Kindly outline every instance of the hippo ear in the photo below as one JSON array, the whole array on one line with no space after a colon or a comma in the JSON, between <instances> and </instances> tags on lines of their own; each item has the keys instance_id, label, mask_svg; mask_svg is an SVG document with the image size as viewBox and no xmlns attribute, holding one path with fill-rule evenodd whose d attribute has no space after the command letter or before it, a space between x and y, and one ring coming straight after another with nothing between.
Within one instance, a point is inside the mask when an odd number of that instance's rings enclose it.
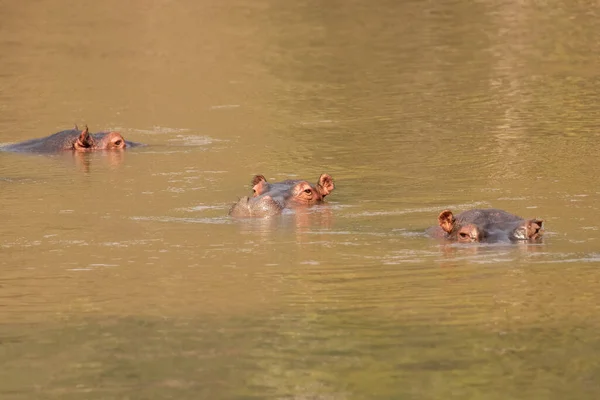
<instances>
[{"instance_id":1,"label":"hippo ear","mask_svg":"<svg viewBox=\"0 0 600 400\"><path fill-rule=\"evenodd\" d=\"M527 238L530 239L536 239L542 236L543 232L543 220L537 219L532 219L527 221L526 225L527 233Z\"/></svg>"},{"instance_id":2,"label":"hippo ear","mask_svg":"<svg viewBox=\"0 0 600 400\"><path fill-rule=\"evenodd\" d=\"M85 149L93 147L94 143L92 136L89 133L89 129L86 124L84 131L82 131L73 147L77 148L75 149Z\"/></svg>"},{"instance_id":3,"label":"hippo ear","mask_svg":"<svg viewBox=\"0 0 600 400\"><path fill-rule=\"evenodd\" d=\"M511 235L511 239L516 240L534 240L540 238L543 233L542 226L544 221L536 219L532 219L530 220L524 221L518 226L514 230Z\"/></svg>"},{"instance_id":4,"label":"hippo ear","mask_svg":"<svg viewBox=\"0 0 600 400\"><path fill-rule=\"evenodd\" d=\"M252 182L253 196L255 197L260 195L268 191L270 186L267 181L265 177L262 175L257 175L253 178Z\"/></svg>"},{"instance_id":5,"label":"hippo ear","mask_svg":"<svg viewBox=\"0 0 600 400\"><path fill-rule=\"evenodd\" d=\"M333 180L331 176L327 174L322 174L319 179L318 183L318 187L319 191L323 197L327 196L328 195L334 190L335 186Z\"/></svg>"},{"instance_id":6,"label":"hippo ear","mask_svg":"<svg viewBox=\"0 0 600 400\"><path fill-rule=\"evenodd\" d=\"M254 186L262 182L267 182L266 178L262 175L255 175L252 180L252 186Z\"/></svg>"},{"instance_id":7,"label":"hippo ear","mask_svg":"<svg viewBox=\"0 0 600 400\"><path fill-rule=\"evenodd\" d=\"M444 231L448 233L452 232L452 231L454 227L455 219L452 212L449 210L444 210L439 214L438 219L439 225Z\"/></svg>"}]
</instances>

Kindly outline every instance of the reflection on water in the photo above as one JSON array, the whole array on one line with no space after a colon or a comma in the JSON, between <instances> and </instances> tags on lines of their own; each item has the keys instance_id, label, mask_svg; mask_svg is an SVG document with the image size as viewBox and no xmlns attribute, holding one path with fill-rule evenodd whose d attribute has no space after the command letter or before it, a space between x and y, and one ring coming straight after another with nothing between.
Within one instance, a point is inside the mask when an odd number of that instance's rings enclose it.
<instances>
[{"instance_id":1,"label":"reflection on water","mask_svg":"<svg viewBox=\"0 0 600 400\"><path fill-rule=\"evenodd\" d=\"M77 121L122 132L126 138L148 145L123 152L67 153L45 156L0 152L0 394L1 399L210 398L334 399L375 398L595 399L600 395L596 304L600 303L598 195L594 173L598 168L598 53L596 5L583 2L348 1L342 5L319 1L148 2L62 3L47 1L1 3L0 144L49 135ZM542 244L448 245L426 237L424 229L436 224L439 211L491 207L544 220L546 232ZM335 177L336 189L323 206L290 211L269 219L233 220L226 211L248 188L249 177L267 170L275 181L293 176L316 177L325 172Z\"/></svg>"},{"instance_id":2,"label":"reflection on water","mask_svg":"<svg viewBox=\"0 0 600 400\"><path fill-rule=\"evenodd\" d=\"M106 151L102 152L97 152L98 154L85 153L77 152L73 152L69 155L72 155L74 161L78 168L87 173L91 172L92 162L93 164L93 158L100 159L108 165L113 168L118 167L124 160L125 155L125 151ZM69 154L64 155L68 156Z\"/></svg>"}]
</instances>

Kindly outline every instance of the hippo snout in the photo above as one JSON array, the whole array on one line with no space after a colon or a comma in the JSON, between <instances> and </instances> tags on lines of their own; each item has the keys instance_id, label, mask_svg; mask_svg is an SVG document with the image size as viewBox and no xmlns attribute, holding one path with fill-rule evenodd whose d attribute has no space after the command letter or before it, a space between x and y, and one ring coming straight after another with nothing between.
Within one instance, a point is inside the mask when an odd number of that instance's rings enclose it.
<instances>
[{"instance_id":1,"label":"hippo snout","mask_svg":"<svg viewBox=\"0 0 600 400\"><path fill-rule=\"evenodd\" d=\"M229 212L230 215L234 217L266 217L279 214L284 207L268 195L264 195L256 197L250 198L246 196L239 199L239 201L232 206Z\"/></svg>"}]
</instances>

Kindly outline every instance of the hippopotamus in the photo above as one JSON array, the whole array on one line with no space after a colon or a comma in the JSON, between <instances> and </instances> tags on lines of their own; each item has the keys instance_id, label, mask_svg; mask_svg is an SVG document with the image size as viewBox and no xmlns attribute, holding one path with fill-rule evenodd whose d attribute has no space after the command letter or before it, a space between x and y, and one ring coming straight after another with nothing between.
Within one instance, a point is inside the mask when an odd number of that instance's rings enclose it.
<instances>
[{"instance_id":1,"label":"hippopotamus","mask_svg":"<svg viewBox=\"0 0 600 400\"><path fill-rule=\"evenodd\" d=\"M314 185L305 180L286 180L274 183L269 183L263 175L256 175L252 181L253 197L243 197L230 208L229 215L235 217L266 217L275 215L280 213L287 208L292 208L300 206L309 206L323 202L324 198L334 190L334 185L332 177L327 174L322 174L319 178L318 183Z\"/></svg>"},{"instance_id":2,"label":"hippopotamus","mask_svg":"<svg viewBox=\"0 0 600 400\"><path fill-rule=\"evenodd\" d=\"M58 152L67 150L71 150L79 152L86 152L100 150L119 150L140 145L137 143L126 141L119 132L108 132L90 133L87 125L81 132L76 125L73 129L61 131L43 138L34 139L5 146L1 149L9 151L24 152L45 153Z\"/></svg>"},{"instance_id":3,"label":"hippopotamus","mask_svg":"<svg viewBox=\"0 0 600 400\"><path fill-rule=\"evenodd\" d=\"M427 232L432 236L454 242L464 243L510 241L533 241L541 238L543 234L543 220L537 219L531 219L527 220L515 215L499 209L473 209L455 215L449 210L442 211L438 217L439 226L432 227Z\"/></svg>"}]
</instances>

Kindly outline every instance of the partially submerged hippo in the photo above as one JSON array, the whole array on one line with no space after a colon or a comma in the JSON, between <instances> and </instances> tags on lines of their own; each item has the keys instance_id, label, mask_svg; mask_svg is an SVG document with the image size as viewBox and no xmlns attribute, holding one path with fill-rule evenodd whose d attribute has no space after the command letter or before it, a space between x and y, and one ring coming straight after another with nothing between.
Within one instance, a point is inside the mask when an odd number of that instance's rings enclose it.
<instances>
[{"instance_id":1,"label":"partially submerged hippo","mask_svg":"<svg viewBox=\"0 0 600 400\"><path fill-rule=\"evenodd\" d=\"M441 238L461 243L482 242L513 241L527 240L532 241L541 238L543 221L538 219L531 219L527 220L499 209L473 209L454 216L450 210L443 210L438 217L439 226L430 228L428 232L434 237Z\"/></svg>"},{"instance_id":2,"label":"partially submerged hippo","mask_svg":"<svg viewBox=\"0 0 600 400\"><path fill-rule=\"evenodd\" d=\"M308 206L323 202L323 199L334 190L334 185L332 177L327 174L322 174L319 179L317 184L313 185L305 180L287 180L275 183L269 183L263 175L256 175L253 179L252 183L253 187L253 198L243 197L230 208L229 215L235 217L265 217L275 215L281 213L283 209L301 206Z\"/></svg>"},{"instance_id":3,"label":"partially submerged hippo","mask_svg":"<svg viewBox=\"0 0 600 400\"><path fill-rule=\"evenodd\" d=\"M81 132L76 125L74 129L62 131L43 138L34 139L9 145L3 147L2 150L22 152L48 153L69 150L81 152L86 152L98 150L119 150L140 145L137 143L126 141L119 132L103 132L90 134L87 126Z\"/></svg>"}]
</instances>

